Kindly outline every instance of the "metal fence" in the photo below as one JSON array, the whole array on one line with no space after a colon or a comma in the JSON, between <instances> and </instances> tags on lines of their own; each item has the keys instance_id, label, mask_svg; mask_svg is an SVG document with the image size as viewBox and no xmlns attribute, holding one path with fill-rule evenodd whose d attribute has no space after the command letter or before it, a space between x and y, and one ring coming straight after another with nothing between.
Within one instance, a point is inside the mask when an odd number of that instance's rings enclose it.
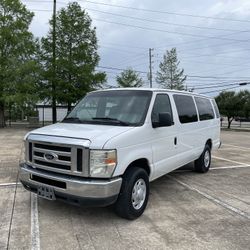
<instances>
[{"instance_id":1,"label":"metal fence","mask_svg":"<svg viewBox=\"0 0 250 250\"><path fill-rule=\"evenodd\" d=\"M35 111L30 115L25 114L21 109L18 113L16 110L9 108L5 110L5 118L6 126L11 127L38 127L47 125L52 124L52 106L47 104L40 104L35 106ZM67 114L68 111L67 106L63 105L57 105L57 120L58 122L64 119L64 118Z\"/></svg>"}]
</instances>

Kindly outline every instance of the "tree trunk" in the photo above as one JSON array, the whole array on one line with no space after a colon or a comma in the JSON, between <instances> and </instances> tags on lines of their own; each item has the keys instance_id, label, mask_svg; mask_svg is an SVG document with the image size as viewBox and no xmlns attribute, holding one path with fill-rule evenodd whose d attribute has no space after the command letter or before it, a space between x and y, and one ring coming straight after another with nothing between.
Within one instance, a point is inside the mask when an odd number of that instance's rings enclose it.
<instances>
[{"instance_id":1,"label":"tree trunk","mask_svg":"<svg viewBox=\"0 0 250 250\"><path fill-rule=\"evenodd\" d=\"M230 129L232 121L233 121L233 118L230 119L230 117L228 117L228 127L226 128Z\"/></svg>"},{"instance_id":2,"label":"tree trunk","mask_svg":"<svg viewBox=\"0 0 250 250\"><path fill-rule=\"evenodd\" d=\"M68 112L70 112L72 108L71 103L72 102L68 102L67 107L68 105L67 109L68 107Z\"/></svg>"},{"instance_id":3,"label":"tree trunk","mask_svg":"<svg viewBox=\"0 0 250 250\"><path fill-rule=\"evenodd\" d=\"M4 104L0 102L0 128L6 127L5 126L5 122L4 113Z\"/></svg>"},{"instance_id":4,"label":"tree trunk","mask_svg":"<svg viewBox=\"0 0 250 250\"><path fill-rule=\"evenodd\" d=\"M70 36L70 41L69 56L69 60L71 66L72 63L72 39ZM69 72L69 82L71 88L72 86L72 76L70 70ZM71 103L72 102L68 101L68 114L71 110Z\"/></svg>"},{"instance_id":5,"label":"tree trunk","mask_svg":"<svg viewBox=\"0 0 250 250\"><path fill-rule=\"evenodd\" d=\"M55 123L57 122L57 108L55 94L55 90L54 88L52 95L52 122Z\"/></svg>"}]
</instances>

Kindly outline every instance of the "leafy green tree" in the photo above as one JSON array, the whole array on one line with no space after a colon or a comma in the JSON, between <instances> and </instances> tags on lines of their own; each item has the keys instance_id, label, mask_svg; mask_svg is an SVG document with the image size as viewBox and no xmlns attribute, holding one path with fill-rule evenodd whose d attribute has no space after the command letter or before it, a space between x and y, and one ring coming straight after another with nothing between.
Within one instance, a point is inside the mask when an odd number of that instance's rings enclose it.
<instances>
[{"instance_id":1,"label":"leafy green tree","mask_svg":"<svg viewBox=\"0 0 250 250\"><path fill-rule=\"evenodd\" d=\"M68 105L68 110L71 110L71 105L75 103L88 92L99 87L106 80L106 73L96 72L95 69L98 64L100 59L97 50L98 48L95 28L91 26L92 21L86 11L81 9L81 6L76 2L71 3L65 8L60 9L56 16L56 87L55 96L58 103L64 103ZM44 96L48 96L50 100L52 96L53 66L52 62L53 56L52 50L53 32L53 17L50 21L50 29L47 37L42 38L42 58L44 62Z\"/></svg>"},{"instance_id":2,"label":"leafy green tree","mask_svg":"<svg viewBox=\"0 0 250 250\"><path fill-rule=\"evenodd\" d=\"M245 117L249 119L250 117L250 93L248 90L248 97L245 103L244 110L245 114Z\"/></svg>"},{"instance_id":3,"label":"leafy green tree","mask_svg":"<svg viewBox=\"0 0 250 250\"><path fill-rule=\"evenodd\" d=\"M117 83L119 87L141 87L143 85L143 81L139 74L137 72L130 68L127 69L120 73L121 74L116 77Z\"/></svg>"},{"instance_id":4,"label":"leafy green tree","mask_svg":"<svg viewBox=\"0 0 250 250\"><path fill-rule=\"evenodd\" d=\"M184 73L184 69L179 69L179 64L180 62L177 57L177 53L176 48L173 48L169 51L167 50L163 57L163 61L159 64L159 71L157 71L156 81L163 87L165 88L172 89L183 90L185 89L184 84L187 77Z\"/></svg>"},{"instance_id":5,"label":"leafy green tree","mask_svg":"<svg viewBox=\"0 0 250 250\"><path fill-rule=\"evenodd\" d=\"M245 91L241 91L238 93L238 97L241 101L242 106L239 113L239 116L245 118L249 118L250 116L250 92L247 90L243 90Z\"/></svg>"},{"instance_id":6,"label":"leafy green tree","mask_svg":"<svg viewBox=\"0 0 250 250\"><path fill-rule=\"evenodd\" d=\"M14 104L29 105L34 103L36 95L36 80L38 75L39 65L36 60L37 44L32 34L28 29L33 17L33 13L27 10L25 6L18 0L1 0L0 3L0 127L5 126L4 113L5 108Z\"/></svg>"},{"instance_id":7,"label":"leafy green tree","mask_svg":"<svg viewBox=\"0 0 250 250\"><path fill-rule=\"evenodd\" d=\"M219 94L220 95L216 97L216 101L217 103L221 114L227 117L228 123L228 129L230 129L232 121L238 116L242 113L244 104L245 103L244 98L241 97L241 94L236 94L238 93L231 91L227 91L229 92L223 92Z\"/></svg>"}]
</instances>

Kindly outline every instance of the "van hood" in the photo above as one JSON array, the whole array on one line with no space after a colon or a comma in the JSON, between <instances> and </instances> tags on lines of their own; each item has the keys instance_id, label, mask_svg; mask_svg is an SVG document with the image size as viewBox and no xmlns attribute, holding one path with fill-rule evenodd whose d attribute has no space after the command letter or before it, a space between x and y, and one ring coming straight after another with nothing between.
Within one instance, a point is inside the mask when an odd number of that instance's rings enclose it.
<instances>
[{"instance_id":1,"label":"van hood","mask_svg":"<svg viewBox=\"0 0 250 250\"><path fill-rule=\"evenodd\" d=\"M68 137L80 139L89 140L91 148L103 148L106 142L113 138L134 128L134 127L115 126L109 125L84 124L62 123L58 123L51 125L47 126L31 131L27 136L31 134L47 135L51 136Z\"/></svg>"}]
</instances>

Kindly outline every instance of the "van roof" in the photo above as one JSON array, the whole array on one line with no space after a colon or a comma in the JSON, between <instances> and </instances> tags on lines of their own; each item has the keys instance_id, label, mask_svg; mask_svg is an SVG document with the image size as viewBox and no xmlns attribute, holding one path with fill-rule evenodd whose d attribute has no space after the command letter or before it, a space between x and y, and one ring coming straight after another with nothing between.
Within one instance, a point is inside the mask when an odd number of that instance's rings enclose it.
<instances>
[{"instance_id":1,"label":"van roof","mask_svg":"<svg viewBox=\"0 0 250 250\"><path fill-rule=\"evenodd\" d=\"M175 93L179 93L191 95L204 97L206 98L213 99L213 97L211 97L201 94L193 92L184 91L168 89L152 88L138 88L132 87L134 88L112 88L104 89L95 91L93 92L106 91L123 90L132 90L150 91L160 93L166 92Z\"/></svg>"}]
</instances>

